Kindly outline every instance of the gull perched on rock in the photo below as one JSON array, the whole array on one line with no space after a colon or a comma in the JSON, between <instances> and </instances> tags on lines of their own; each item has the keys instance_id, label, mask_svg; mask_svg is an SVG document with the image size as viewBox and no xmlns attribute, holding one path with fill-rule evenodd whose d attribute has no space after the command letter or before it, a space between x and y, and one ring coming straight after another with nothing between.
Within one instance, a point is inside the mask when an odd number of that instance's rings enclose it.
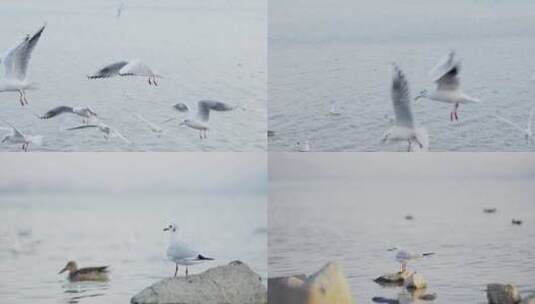
<instances>
[{"instance_id":1,"label":"gull perched on rock","mask_svg":"<svg viewBox=\"0 0 535 304\"><path fill-rule=\"evenodd\" d=\"M394 247L387 250L396 252L395 259L397 262L401 263L401 272L403 272L406 270L407 264L410 261L416 260L425 257L430 256L435 254L433 252L423 253L412 253L401 248L397 246Z\"/></svg>"},{"instance_id":2,"label":"gull perched on rock","mask_svg":"<svg viewBox=\"0 0 535 304\"><path fill-rule=\"evenodd\" d=\"M128 144L131 144L131 141L129 140L124 136L116 130L105 124L101 122L97 123L99 124L88 124L69 128L65 129L69 131L77 130L95 128L104 133L104 138L107 140L114 137L118 137Z\"/></svg>"},{"instance_id":3,"label":"gull perched on rock","mask_svg":"<svg viewBox=\"0 0 535 304\"><path fill-rule=\"evenodd\" d=\"M130 61L121 61L110 64L100 69L94 73L87 76L90 79L97 79L108 78L116 76L131 76L148 77L148 81L149 85L158 85L156 78L161 78L161 76L153 72L149 66L144 63L139 59L135 59Z\"/></svg>"},{"instance_id":4,"label":"gull perched on rock","mask_svg":"<svg viewBox=\"0 0 535 304\"><path fill-rule=\"evenodd\" d=\"M394 64L393 77L391 91L391 97L393 104L395 118L394 125L384 133L382 141L408 141L408 151L414 151L413 143L416 143L421 150L426 150L428 144L427 133L425 129L420 127L415 127L415 125L411 108L411 102L409 86L405 76L398 66Z\"/></svg>"},{"instance_id":5,"label":"gull perched on rock","mask_svg":"<svg viewBox=\"0 0 535 304\"><path fill-rule=\"evenodd\" d=\"M519 131L523 134L525 139L529 142L531 139L532 141L533 134L532 127L534 114L535 112L535 108L534 106L529 113L528 120L525 128L516 123L498 115L493 115L497 118L503 122L513 127Z\"/></svg>"},{"instance_id":6,"label":"gull perched on rock","mask_svg":"<svg viewBox=\"0 0 535 304\"><path fill-rule=\"evenodd\" d=\"M88 123L91 118L97 117L97 113L89 107L77 107L63 106L59 106L52 109L47 112L38 118L43 119L49 119L57 116L64 113L69 113L74 114L83 118L83 123Z\"/></svg>"},{"instance_id":7,"label":"gull perched on rock","mask_svg":"<svg viewBox=\"0 0 535 304\"><path fill-rule=\"evenodd\" d=\"M460 104L477 103L479 100L466 95L461 91L460 82L458 75L460 71L460 61L455 58L455 52L451 51L448 55L435 66L429 73L432 79L437 85L436 90L430 93L426 90L421 91L419 95L415 99L425 98L437 101L454 104L454 107L450 114L450 121L458 120L458 115L457 111Z\"/></svg>"},{"instance_id":8,"label":"gull perched on rock","mask_svg":"<svg viewBox=\"0 0 535 304\"><path fill-rule=\"evenodd\" d=\"M176 278L178 271L178 265L186 266L186 270L185 272L187 278L188 274L188 266L198 264L207 261L213 260L213 258L209 258L202 255L188 246L177 238L178 230L177 225L171 224L162 230L164 231L168 231L171 235L168 248L167 249L167 256L170 260L174 262L176 266L174 275Z\"/></svg>"},{"instance_id":9,"label":"gull perched on rock","mask_svg":"<svg viewBox=\"0 0 535 304\"><path fill-rule=\"evenodd\" d=\"M207 131L210 129L208 123L210 111L230 111L235 109L239 106L235 105L230 105L224 102L212 100L199 100L198 105L196 116L190 115L190 117L183 120L180 125L189 127L199 131L199 135L201 139L207 138ZM172 107L176 110L180 112L191 112L189 106L183 103L177 103ZM166 122L176 119L176 116L165 121Z\"/></svg>"},{"instance_id":10,"label":"gull perched on rock","mask_svg":"<svg viewBox=\"0 0 535 304\"><path fill-rule=\"evenodd\" d=\"M43 136L38 135L34 136L27 135L23 133L19 130L10 124L7 124L10 126L11 130L11 134L8 135L3 138L1 142L4 143L18 144L22 144L22 148L26 153L29 149L30 144L33 144L39 146L42 144L42 140Z\"/></svg>"},{"instance_id":11,"label":"gull perched on rock","mask_svg":"<svg viewBox=\"0 0 535 304\"><path fill-rule=\"evenodd\" d=\"M19 100L22 106L29 103L28 102L25 94L26 90L36 89L36 85L27 79L27 71L30 61L32 53L46 25L45 23L33 36L27 35L24 40L11 48L5 52L1 59L5 69L4 76L0 81L0 92L18 92L20 97Z\"/></svg>"},{"instance_id":12,"label":"gull perched on rock","mask_svg":"<svg viewBox=\"0 0 535 304\"><path fill-rule=\"evenodd\" d=\"M135 117L143 122L150 128L152 132L156 134L157 137L159 137L162 135L163 131L159 126L149 121L139 114L134 114Z\"/></svg>"}]
</instances>

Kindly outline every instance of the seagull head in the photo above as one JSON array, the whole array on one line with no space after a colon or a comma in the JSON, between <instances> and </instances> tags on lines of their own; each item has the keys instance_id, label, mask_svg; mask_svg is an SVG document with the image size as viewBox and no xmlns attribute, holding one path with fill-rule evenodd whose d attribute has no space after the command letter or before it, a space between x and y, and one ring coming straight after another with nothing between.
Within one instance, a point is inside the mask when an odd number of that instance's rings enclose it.
<instances>
[{"instance_id":1,"label":"seagull head","mask_svg":"<svg viewBox=\"0 0 535 304\"><path fill-rule=\"evenodd\" d=\"M174 224L169 224L168 226L163 229L163 231L165 231L176 232L178 229L176 225Z\"/></svg>"},{"instance_id":2,"label":"seagull head","mask_svg":"<svg viewBox=\"0 0 535 304\"><path fill-rule=\"evenodd\" d=\"M421 98L427 97L428 93L428 91L426 90L422 90L414 99L415 101Z\"/></svg>"}]
</instances>

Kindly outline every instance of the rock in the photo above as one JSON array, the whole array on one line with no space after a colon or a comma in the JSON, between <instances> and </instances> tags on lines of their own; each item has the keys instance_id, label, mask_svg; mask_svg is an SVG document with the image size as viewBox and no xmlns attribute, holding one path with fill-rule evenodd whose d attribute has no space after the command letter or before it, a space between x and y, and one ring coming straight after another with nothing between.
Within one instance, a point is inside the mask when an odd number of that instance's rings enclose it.
<instances>
[{"instance_id":1,"label":"rock","mask_svg":"<svg viewBox=\"0 0 535 304\"><path fill-rule=\"evenodd\" d=\"M280 304L347 304L354 303L350 291L349 285L345 275L339 265L331 262L327 264L316 273L308 277L303 275L290 277L276 278L272 278L268 280L268 302Z\"/></svg>"},{"instance_id":2,"label":"rock","mask_svg":"<svg viewBox=\"0 0 535 304\"><path fill-rule=\"evenodd\" d=\"M388 298L382 297L373 297L372 300L373 302L378 303L395 304L399 304L399 300L395 299Z\"/></svg>"},{"instance_id":3,"label":"rock","mask_svg":"<svg viewBox=\"0 0 535 304\"><path fill-rule=\"evenodd\" d=\"M406 288L410 290L411 289L423 289L427 287L427 284L424 278L421 274L415 272L405 279L404 286Z\"/></svg>"},{"instance_id":4,"label":"rock","mask_svg":"<svg viewBox=\"0 0 535 304\"><path fill-rule=\"evenodd\" d=\"M524 304L535 304L535 294L531 294L529 295L523 299L521 303Z\"/></svg>"},{"instance_id":5,"label":"rock","mask_svg":"<svg viewBox=\"0 0 535 304\"><path fill-rule=\"evenodd\" d=\"M487 284L487 298L489 304L515 304L520 303L520 296L517 288L510 284Z\"/></svg>"},{"instance_id":6,"label":"rock","mask_svg":"<svg viewBox=\"0 0 535 304\"><path fill-rule=\"evenodd\" d=\"M234 261L228 265L215 267L196 275L166 278L146 288L134 296L131 300L131 304L156 304L160 303L173 304L239 304L243 303L260 304L267 304L267 294L265 286L262 284L260 276L255 273L245 264L239 261Z\"/></svg>"},{"instance_id":7,"label":"rock","mask_svg":"<svg viewBox=\"0 0 535 304\"><path fill-rule=\"evenodd\" d=\"M390 285L390 284L399 286L403 284L406 279L413 273L406 270L405 271L396 273L386 274L379 277L374 280L377 283L381 285Z\"/></svg>"},{"instance_id":8,"label":"rock","mask_svg":"<svg viewBox=\"0 0 535 304\"><path fill-rule=\"evenodd\" d=\"M437 297L435 293L431 293L433 294L424 294L419 296L418 299L426 301L432 301L436 299Z\"/></svg>"}]
</instances>

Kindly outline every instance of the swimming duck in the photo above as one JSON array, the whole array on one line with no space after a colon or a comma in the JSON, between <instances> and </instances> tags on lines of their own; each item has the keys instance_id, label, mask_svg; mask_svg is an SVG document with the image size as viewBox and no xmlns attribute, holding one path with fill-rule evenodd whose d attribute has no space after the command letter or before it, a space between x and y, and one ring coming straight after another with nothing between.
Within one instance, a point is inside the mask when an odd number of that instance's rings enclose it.
<instances>
[{"instance_id":1,"label":"swimming duck","mask_svg":"<svg viewBox=\"0 0 535 304\"><path fill-rule=\"evenodd\" d=\"M66 271L69 271L68 279L71 281L104 281L108 280L107 271L108 266L95 267L91 267L81 268L79 270L75 261L69 261L66 265L58 274L60 274Z\"/></svg>"}]
</instances>

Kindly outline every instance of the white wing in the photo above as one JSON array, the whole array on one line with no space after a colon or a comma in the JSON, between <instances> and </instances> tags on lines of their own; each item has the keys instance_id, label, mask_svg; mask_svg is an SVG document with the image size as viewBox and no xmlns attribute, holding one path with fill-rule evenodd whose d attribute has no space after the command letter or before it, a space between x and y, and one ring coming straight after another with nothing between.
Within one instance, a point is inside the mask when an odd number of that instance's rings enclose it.
<instances>
[{"instance_id":1,"label":"white wing","mask_svg":"<svg viewBox=\"0 0 535 304\"><path fill-rule=\"evenodd\" d=\"M118 137L124 141L125 143L129 144L133 143L131 141L119 132L117 130L113 129L112 131L114 135Z\"/></svg>"},{"instance_id":2,"label":"white wing","mask_svg":"<svg viewBox=\"0 0 535 304\"><path fill-rule=\"evenodd\" d=\"M408 83L403 72L394 64L394 71L391 91L391 95L395 116L396 121L396 125L403 127L413 128L414 124L413 121L413 117L411 107L411 102L409 88Z\"/></svg>"},{"instance_id":3,"label":"white wing","mask_svg":"<svg viewBox=\"0 0 535 304\"><path fill-rule=\"evenodd\" d=\"M108 65L100 69L94 73L90 75L86 76L90 79L94 79L107 78L119 75L119 71L129 63L126 61L120 61Z\"/></svg>"},{"instance_id":4,"label":"white wing","mask_svg":"<svg viewBox=\"0 0 535 304\"><path fill-rule=\"evenodd\" d=\"M507 124L515 128L520 131L520 132L525 133L526 129L525 131L522 127L515 123L503 117L498 115L493 115L497 118Z\"/></svg>"},{"instance_id":5,"label":"white wing","mask_svg":"<svg viewBox=\"0 0 535 304\"><path fill-rule=\"evenodd\" d=\"M455 90L459 88L460 84L459 80L458 75L460 71L460 61L455 58L455 53L456 52L452 51L442 59L429 73L433 81L437 83L437 90Z\"/></svg>"},{"instance_id":6,"label":"white wing","mask_svg":"<svg viewBox=\"0 0 535 304\"><path fill-rule=\"evenodd\" d=\"M35 47L46 25L45 23L33 36L26 36L24 40L20 43L8 50L4 55L2 60L5 68L5 78L10 78L14 79L23 80L26 78L26 74L33 50Z\"/></svg>"},{"instance_id":7,"label":"white wing","mask_svg":"<svg viewBox=\"0 0 535 304\"><path fill-rule=\"evenodd\" d=\"M119 74L119 75L124 76L156 76L150 68L145 64L138 59L135 59L120 69Z\"/></svg>"},{"instance_id":8,"label":"white wing","mask_svg":"<svg viewBox=\"0 0 535 304\"><path fill-rule=\"evenodd\" d=\"M226 103L220 101L208 100L202 100L198 102L198 114L197 112L198 119L204 122L208 121L209 117L209 114L211 110L216 111L228 111L233 110L237 107L236 106L232 106Z\"/></svg>"},{"instance_id":9,"label":"white wing","mask_svg":"<svg viewBox=\"0 0 535 304\"><path fill-rule=\"evenodd\" d=\"M158 126L149 121L139 114L135 114L135 118L136 117L140 120L147 124L154 132L160 132L161 130L162 129Z\"/></svg>"},{"instance_id":10,"label":"white wing","mask_svg":"<svg viewBox=\"0 0 535 304\"><path fill-rule=\"evenodd\" d=\"M198 256L198 252L195 251L190 248L184 243L176 241L173 241L169 246L167 250L167 256L172 260L176 260L189 259L194 258Z\"/></svg>"}]
</instances>

